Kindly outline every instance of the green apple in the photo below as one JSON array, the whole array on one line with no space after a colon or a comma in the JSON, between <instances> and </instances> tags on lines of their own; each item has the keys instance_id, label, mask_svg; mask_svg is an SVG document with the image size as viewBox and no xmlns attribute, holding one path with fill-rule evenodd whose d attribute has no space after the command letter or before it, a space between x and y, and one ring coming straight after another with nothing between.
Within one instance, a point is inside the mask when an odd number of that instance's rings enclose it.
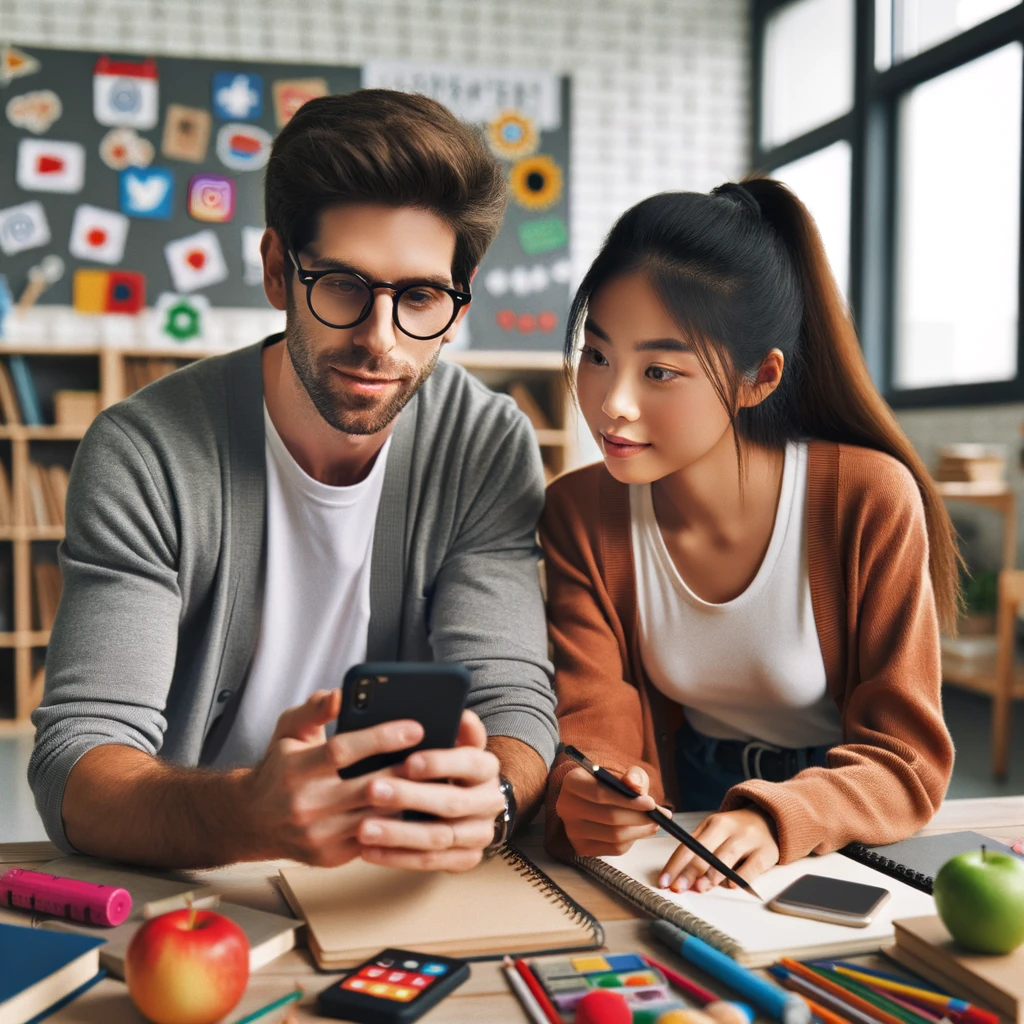
<instances>
[{"instance_id":1,"label":"green apple","mask_svg":"<svg viewBox=\"0 0 1024 1024\"><path fill-rule=\"evenodd\" d=\"M980 851L961 854L952 858L943 865L934 879L934 896L939 916L954 939L964 948L974 952L992 954L1006 954L1017 948L1024 940L1024 861L1009 853L994 852L982 846Z\"/></svg>"}]
</instances>

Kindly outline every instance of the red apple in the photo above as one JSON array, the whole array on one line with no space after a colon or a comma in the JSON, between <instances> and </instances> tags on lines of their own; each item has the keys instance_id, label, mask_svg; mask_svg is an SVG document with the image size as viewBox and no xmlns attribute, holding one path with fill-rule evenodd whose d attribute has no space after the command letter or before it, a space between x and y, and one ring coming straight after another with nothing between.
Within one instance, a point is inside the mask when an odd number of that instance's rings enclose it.
<instances>
[{"instance_id":1,"label":"red apple","mask_svg":"<svg viewBox=\"0 0 1024 1024\"><path fill-rule=\"evenodd\" d=\"M243 930L231 920L211 911L183 909L167 913L145 922L132 937L125 957L125 979L131 998L141 1013L156 1024L213 1024L221 1019L238 1003L246 988L249 974L249 943Z\"/></svg>"}]
</instances>

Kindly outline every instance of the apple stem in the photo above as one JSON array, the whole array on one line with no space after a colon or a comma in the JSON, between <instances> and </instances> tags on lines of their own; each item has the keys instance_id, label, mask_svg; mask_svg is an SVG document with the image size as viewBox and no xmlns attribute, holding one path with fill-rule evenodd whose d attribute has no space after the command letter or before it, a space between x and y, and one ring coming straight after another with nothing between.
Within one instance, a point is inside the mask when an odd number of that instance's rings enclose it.
<instances>
[{"instance_id":1,"label":"apple stem","mask_svg":"<svg viewBox=\"0 0 1024 1024\"><path fill-rule=\"evenodd\" d=\"M185 898L187 907L189 912L188 927L189 930L194 930L197 913L196 909L193 904L193 898L191 894L187 894Z\"/></svg>"},{"instance_id":2,"label":"apple stem","mask_svg":"<svg viewBox=\"0 0 1024 1024\"><path fill-rule=\"evenodd\" d=\"M982 860L985 861L986 859L986 845L982 843L981 848L982 856Z\"/></svg>"}]
</instances>

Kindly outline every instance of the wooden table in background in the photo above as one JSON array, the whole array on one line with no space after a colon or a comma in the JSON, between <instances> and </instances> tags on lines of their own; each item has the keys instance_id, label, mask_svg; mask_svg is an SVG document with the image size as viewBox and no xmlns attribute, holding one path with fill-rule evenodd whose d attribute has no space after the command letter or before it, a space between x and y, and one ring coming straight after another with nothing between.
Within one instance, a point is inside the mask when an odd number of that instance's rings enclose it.
<instances>
[{"instance_id":1,"label":"wooden table in background","mask_svg":"<svg viewBox=\"0 0 1024 1024\"><path fill-rule=\"evenodd\" d=\"M728 991L681 961L673 960L665 948L648 941L648 921L593 880L553 860L541 849L539 836L530 833L519 843L525 852L564 889L603 922L608 948L615 951L646 951L658 959L669 960L683 972L728 997ZM509 991L497 962L474 963L469 981L422 1019L432 1024L502 1024L526 1021L526 1015ZM287 993L299 983L306 991L296 1014L300 1021L323 1020L312 1009L316 994L342 975L316 972L305 949L295 949L253 975L242 1002L226 1020L231 1022ZM1005 842L1024 835L1024 796L948 801L921 835L971 829ZM215 887L226 899L277 913L290 914L276 886L277 864L258 863L193 874L195 878ZM106 978L81 998L49 1019L55 1024L146 1024L129 1000L123 982ZM20 866L35 867L56 855L56 850L49 855L35 844L24 844L25 854L37 848L33 860L19 860ZM0 864L22 856L17 845L0 846ZM260 1020L268 1024L280 1024L286 1013L277 1011Z\"/></svg>"}]
</instances>

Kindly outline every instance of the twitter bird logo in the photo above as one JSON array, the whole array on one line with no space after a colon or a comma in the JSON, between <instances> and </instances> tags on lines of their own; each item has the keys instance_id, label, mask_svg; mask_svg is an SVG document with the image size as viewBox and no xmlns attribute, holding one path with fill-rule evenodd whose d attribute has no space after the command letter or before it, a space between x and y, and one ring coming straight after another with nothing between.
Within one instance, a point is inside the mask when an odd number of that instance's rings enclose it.
<instances>
[{"instance_id":1,"label":"twitter bird logo","mask_svg":"<svg viewBox=\"0 0 1024 1024\"><path fill-rule=\"evenodd\" d=\"M124 169L120 174L120 209L122 213L138 218L158 219L167 220L171 219L174 181L173 173L165 168L152 167L147 169L135 168Z\"/></svg>"}]
</instances>

